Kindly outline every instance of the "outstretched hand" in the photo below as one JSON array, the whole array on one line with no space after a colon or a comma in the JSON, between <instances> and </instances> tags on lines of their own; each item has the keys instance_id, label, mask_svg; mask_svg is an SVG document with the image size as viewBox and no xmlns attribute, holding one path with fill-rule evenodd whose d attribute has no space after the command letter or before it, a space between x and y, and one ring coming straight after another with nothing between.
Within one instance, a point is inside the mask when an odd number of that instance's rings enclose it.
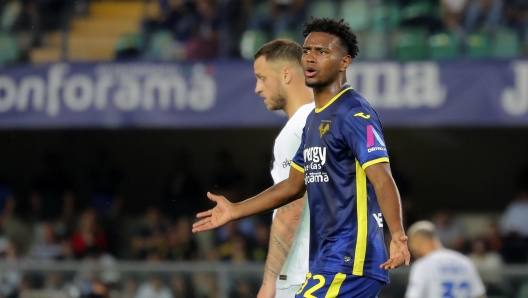
<instances>
[{"instance_id":1,"label":"outstretched hand","mask_svg":"<svg viewBox=\"0 0 528 298\"><path fill-rule=\"evenodd\" d=\"M221 226L226 224L234 219L232 212L233 204L226 199L225 197L221 196L214 195L209 192L208 191L207 195L210 200L216 202L217 204L214 208L207 211L203 212L197 214L197 218L203 218L203 219L193 224L192 233L200 232L210 230Z\"/></svg>"},{"instance_id":2,"label":"outstretched hand","mask_svg":"<svg viewBox=\"0 0 528 298\"><path fill-rule=\"evenodd\" d=\"M390 245L390 258L384 263L379 266L385 270L397 268L404 263L407 266L409 266L410 260L410 254L407 245L408 237L402 232L397 232L392 235L392 239Z\"/></svg>"}]
</instances>

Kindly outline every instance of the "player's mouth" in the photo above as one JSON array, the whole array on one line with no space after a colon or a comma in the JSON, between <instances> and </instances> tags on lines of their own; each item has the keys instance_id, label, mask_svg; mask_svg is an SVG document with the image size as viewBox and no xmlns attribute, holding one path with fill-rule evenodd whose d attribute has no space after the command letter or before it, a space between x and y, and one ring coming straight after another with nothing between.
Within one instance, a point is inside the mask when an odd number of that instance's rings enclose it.
<instances>
[{"instance_id":1,"label":"player's mouth","mask_svg":"<svg viewBox=\"0 0 528 298\"><path fill-rule=\"evenodd\" d=\"M305 71L305 73L306 77L311 78L312 78L316 75L317 71L315 68L311 67L307 67Z\"/></svg>"}]
</instances>

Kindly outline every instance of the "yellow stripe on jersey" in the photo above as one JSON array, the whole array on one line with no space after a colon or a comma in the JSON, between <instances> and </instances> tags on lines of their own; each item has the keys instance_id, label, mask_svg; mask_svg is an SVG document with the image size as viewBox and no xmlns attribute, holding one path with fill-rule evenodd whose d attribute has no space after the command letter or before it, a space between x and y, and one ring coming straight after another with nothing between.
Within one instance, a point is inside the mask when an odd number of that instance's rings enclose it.
<instances>
[{"instance_id":1,"label":"yellow stripe on jersey","mask_svg":"<svg viewBox=\"0 0 528 298\"><path fill-rule=\"evenodd\" d=\"M379 163L383 163L384 162L389 163L389 158L385 157L380 158L376 159L367 162L362 165L362 169L364 170L368 167L375 164Z\"/></svg>"},{"instance_id":2,"label":"yellow stripe on jersey","mask_svg":"<svg viewBox=\"0 0 528 298\"><path fill-rule=\"evenodd\" d=\"M335 298L338 296L340 288L343 282L346 278L346 274L342 273L337 273L334 278L330 286L328 291L325 296L325 298Z\"/></svg>"},{"instance_id":3,"label":"yellow stripe on jersey","mask_svg":"<svg viewBox=\"0 0 528 298\"><path fill-rule=\"evenodd\" d=\"M367 192L367 180L365 172L356 158L356 185L357 231L357 236L352 275L363 276L363 272L365 260L367 244L368 223Z\"/></svg>"},{"instance_id":4,"label":"yellow stripe on jersey","mask_svg":"<svg viewBox=\"0 0 528 298\"><path fill-rule=\"evenodd\" d=\"M296 169L302 173L304 173L304 168L298 165L292 161L291 162L291 166Z\"/></svg>"},{"instance_id":5,"label":"yellow stripe on jersey","mask_svg":"<svg viewBox=\"0 0 528 298\"><path fill-rule=\"evenodd\" d=\"M350 87L349 87L343 90L335 96L328 102L322 107L320 108L315 108L315 113L319 113L321 112L329 106L335 101L345 92L354 88Z\"/></svg>"}]
</instances>

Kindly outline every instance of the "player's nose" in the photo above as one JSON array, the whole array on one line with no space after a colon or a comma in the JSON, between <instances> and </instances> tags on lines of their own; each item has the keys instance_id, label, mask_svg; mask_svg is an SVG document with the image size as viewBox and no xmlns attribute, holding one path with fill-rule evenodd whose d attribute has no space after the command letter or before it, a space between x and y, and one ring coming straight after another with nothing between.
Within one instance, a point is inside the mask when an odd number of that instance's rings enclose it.
<instances>
[{"instance_id":1,"label":"player's nose","mask_svg":"<svg viewBox=\"0 0 528 298\"><path fill-rule=\"evenodd\" d=\"M305 62L309 64L312 63L310 64L316 63L316 57L313 51L310 52L304 55Z\"/></svg>"},{"instance_id":2,"label":"player's nose","mask_svg":"<svg viewBox=\"0 0 528 298\"><path fill-rule=\"evenodd\" d=\"M262 88L261 88L260 84L257 83L255 87L255 88L254 92L258 94L260 94L262 92Z\"/></svg>"}]
</instances>

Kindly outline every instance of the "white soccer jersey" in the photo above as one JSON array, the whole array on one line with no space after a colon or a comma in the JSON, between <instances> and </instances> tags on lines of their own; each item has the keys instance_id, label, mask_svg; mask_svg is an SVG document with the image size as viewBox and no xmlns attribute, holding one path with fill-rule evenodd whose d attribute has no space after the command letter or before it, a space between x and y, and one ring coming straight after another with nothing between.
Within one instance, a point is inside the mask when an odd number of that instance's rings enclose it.
<instances>
[{"instance_id":1,"label":"white soccer jersey","mask_svg":"<svg viewBox=\"0 0 528 298\"><path fill-rule=\"evenodd\" d=\"M275 184L280 182L288 178L290 170L290 164L300 145L304 126L308 115L315 107L315 103L312 103L301 106L289 120L275 140L271 173L273 179ZM277 289L286 289L292 286L300 286L304 283L308 270L309 258L309 210L307 202L303 210L298 228L296 232L292 247L279 276L277 280ZM276 209L273 214L275 217Z\"/></svg>"},{"instance_id":2,"label":"white soccer jersey","mask_svg":"<svg viewBox=\"0 0 528 298\"><path fill-rule=\"evenodd\" d=\"M485 294L485 288L473 263L465 256L457 252L446 249L442 249L433 252L415 262L411 269L407 291L405 297L408 298L470 298L479 297Z\"/></svg>"}]
</instances>

